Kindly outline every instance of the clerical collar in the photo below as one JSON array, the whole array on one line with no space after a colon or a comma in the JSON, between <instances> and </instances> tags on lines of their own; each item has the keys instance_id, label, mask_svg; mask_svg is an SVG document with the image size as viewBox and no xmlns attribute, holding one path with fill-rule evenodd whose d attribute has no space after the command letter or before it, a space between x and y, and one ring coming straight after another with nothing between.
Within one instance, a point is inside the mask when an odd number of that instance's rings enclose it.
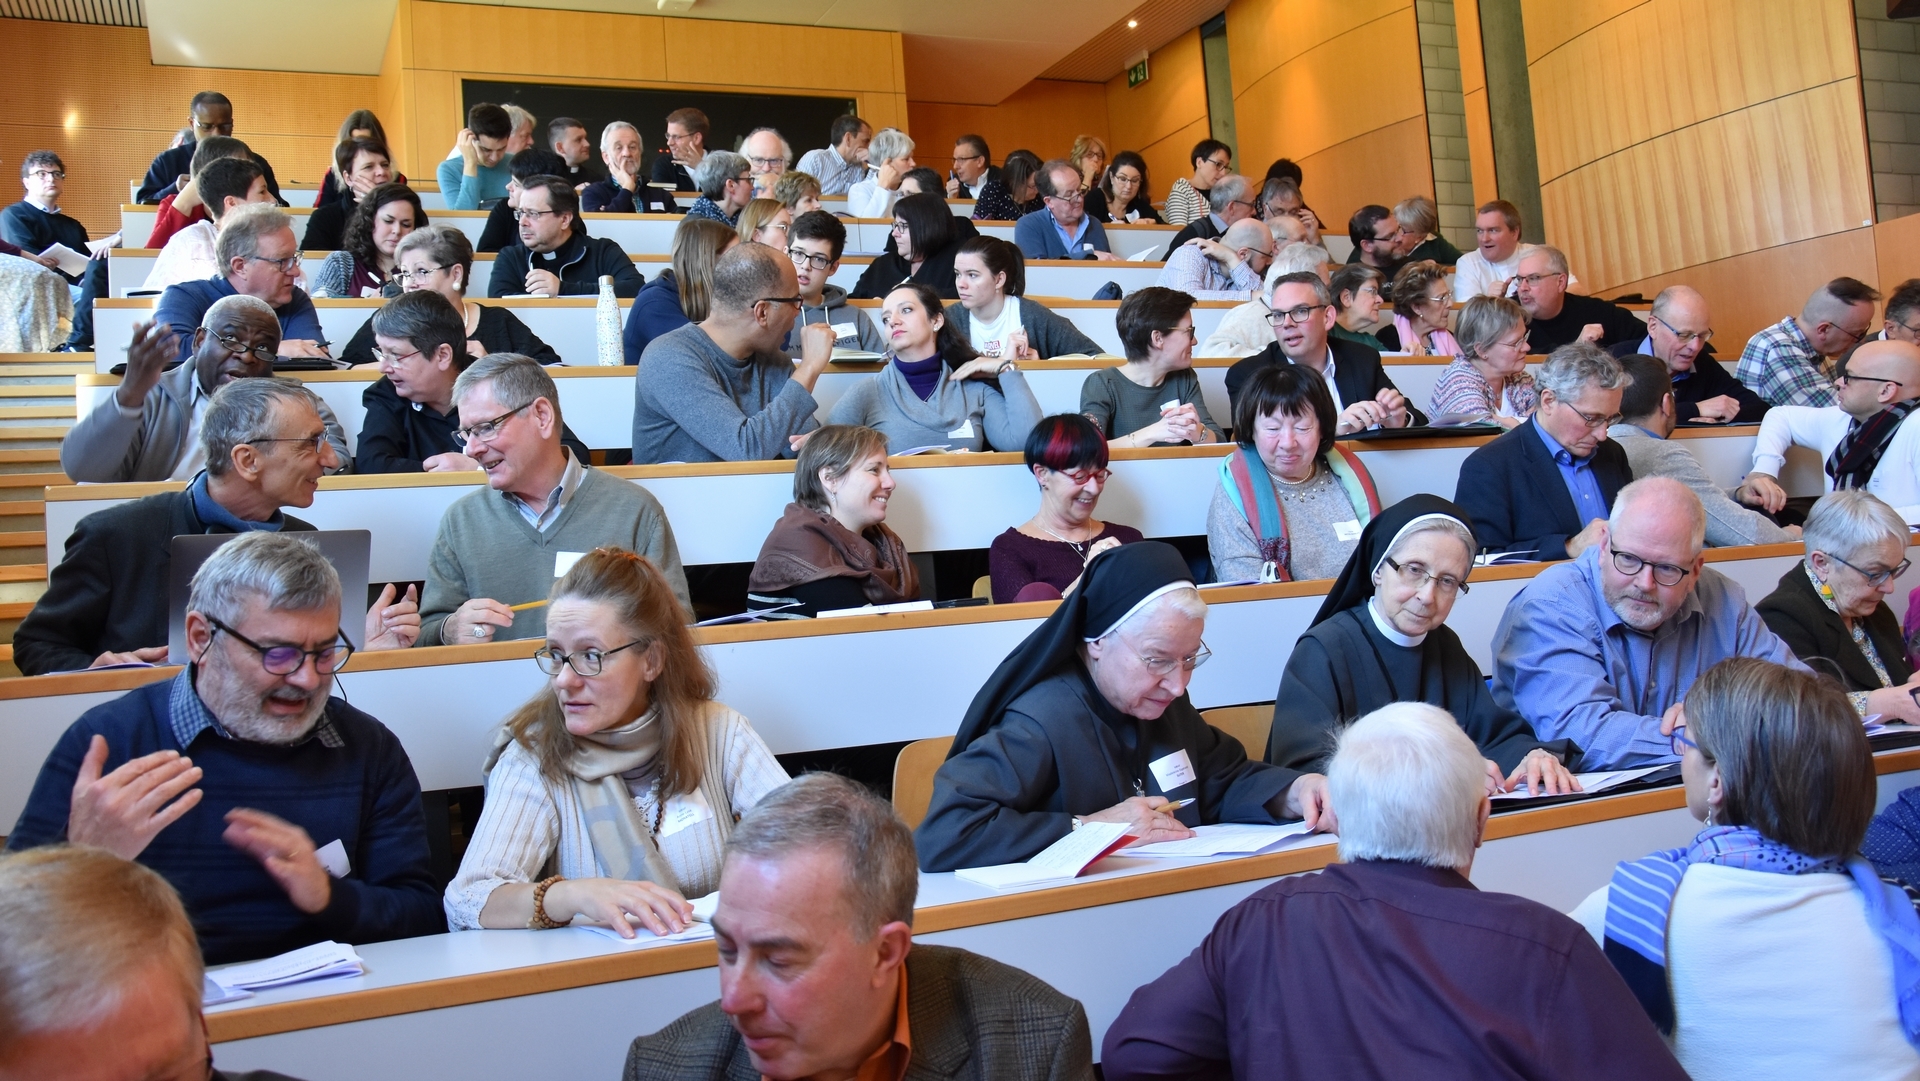
<instances>
[{"instance_id":1,"label":"clerical collar","mask_svg":"<svg viewBox=\"0 0 1920 1081\"><path fill-rule=\"evenodd\" d=\"M1393 644L1406 648L1412 648L1420 646L1427 636L1426 632L1416 636L1410 636L1396 630L1379 610L1377 596L1368 599L1367 610L1377 630Z\"/></svg>"}]
</instances>

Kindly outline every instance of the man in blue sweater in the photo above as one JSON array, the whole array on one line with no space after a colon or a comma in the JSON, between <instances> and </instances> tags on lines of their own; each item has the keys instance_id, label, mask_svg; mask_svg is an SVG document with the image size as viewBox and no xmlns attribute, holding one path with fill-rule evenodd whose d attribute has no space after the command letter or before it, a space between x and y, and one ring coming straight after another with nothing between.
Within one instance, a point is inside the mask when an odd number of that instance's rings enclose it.
<instances>
[{"instance_id":1,"label":"man in blue sweater","mask_svg":"<svg viewBox=\"0 0 1920 1081\"><path fill-rule=\"evenodd\" d=\"M1015 242L1027 259L1081 259L1114 260L1103 225L1086 214L1078 167L1063 159L1056 159L1044 165L1037 177L1039 191L1045 202L1043 208L1024 215L1015 225Z\"/></svg>"},{"instance_id":2,"label":"man in blue sweater","mask_svg":"<svg viewBox=\"0 0 1920 1081\"><path fill-rule=\"evenodd\" d=\"M60 202L64 187L65 172L62 160L52 151L36 150L27 154L20 169L26 198L0 212L0 238L21 250L39 255L58 243L85 257L91 253L87 230L79 221L61 211ZM85 351L93 349L93 305L95 298L106 293L107 281L104 247L79 274L70 275L51 266L67 280L73 294L74 305L70 338L58 351ZM105 246L117 246L117 239Z\"/></svg>"},{"instance_id":3,"label":"man in blue sweater","mask_svg":"<svg viewBox=\"0 0 1920 1081\"><path fill-rule=\"evenodd\" d=\"M274 310L281 327L278 356L327 358L327 343L310 296L294 284L299 271L301 253L294 238L291 220L284 212L269 204L247 204L225 213L215 245L216 258L223 271L221 276L169 286L155 310L154 325L170 328L176 338L178 360L184 362L193 356L195 335L211 305L225 297L242 293L263 300Z\"/></svg>"},{"instance_id":4,"label":"man in blue sweater","mask_svg":"<svg viewBox=\"0 0 1920 1081\"><path fill-rule=\"evenodd\" d=\"M444 931L440 897L431 874L419 784L400 741L376 719L329 695L333 675L353 651L340 633L340 578L316 547L292 534L256 531L229 542L194 575L186 619L189 663L175 678L148 685L88 711L66 731L44 764L7 847L17 850L61 842L96 846L151 867L179 891L209 964L261 958L329 939L356 944Z\"/></svg>"}]
</instances>

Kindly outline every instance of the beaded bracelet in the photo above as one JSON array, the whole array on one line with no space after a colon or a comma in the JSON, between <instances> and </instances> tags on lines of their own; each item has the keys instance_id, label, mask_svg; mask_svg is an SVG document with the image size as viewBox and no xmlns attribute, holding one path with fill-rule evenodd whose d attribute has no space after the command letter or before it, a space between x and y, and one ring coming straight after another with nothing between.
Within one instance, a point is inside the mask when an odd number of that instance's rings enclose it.
<instances>
[{"instance_id":1,"label":"beaded bracelet","mask_svg":"<svg viewBox=\"0 0 1920 1081\"><path fill-rule=\"evenodd\" d=\"M527 929L540 930L557 928L566 925L562 922L553 920L546 912L544 906L545 895L550 886L563 880L562 876L554 875L536 884L533 893L533 913L527 924Z\"/></svg>"}]
</instances>

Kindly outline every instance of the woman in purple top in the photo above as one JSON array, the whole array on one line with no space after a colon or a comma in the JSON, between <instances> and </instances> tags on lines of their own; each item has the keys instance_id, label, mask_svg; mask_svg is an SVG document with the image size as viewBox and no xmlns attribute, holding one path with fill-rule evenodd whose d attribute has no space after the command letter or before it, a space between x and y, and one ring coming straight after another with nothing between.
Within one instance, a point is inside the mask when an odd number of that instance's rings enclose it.
<instances>
[{"instance_id":1,"label":"woman in purple top","mask_svg":"<svg viewBox=\"0 0 1920 1081\"><path fill-rule=\"evenodd\" d=\"M1033 519L996 537L990 549L990 573L994 603L1057 600L1077 586L1086 565L1094 555L1109 548L1144 539L1134 527L1098 521L1092 516L1109 474L1107 444L1098 427L1078 413L1044 417L1032 430L1025 445L1025 461L1039 484L1042 504Z\"/></svg>"}]
</instances>

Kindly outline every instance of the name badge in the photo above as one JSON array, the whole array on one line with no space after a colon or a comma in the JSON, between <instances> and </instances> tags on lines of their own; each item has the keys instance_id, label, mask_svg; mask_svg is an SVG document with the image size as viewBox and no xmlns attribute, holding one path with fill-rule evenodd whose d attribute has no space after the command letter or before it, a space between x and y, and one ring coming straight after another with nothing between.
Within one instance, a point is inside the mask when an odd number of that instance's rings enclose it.
<instances>
[{"instance_id":1,"label":"name badge","mask_svg":"<svg viewBox=\"0 0 1920 1081\"><path fill-rule=\"evenodd\" d=\"M1163 415L1170 411L1177 409L1182 405L1181 401L1177 398L1164 402L1159 406L1159 410Z\"/></svg>"},{"instance_id":2,"label":"name badge","mask_svg":"<svg viewBox=\"0 0 1920 1081\"><path fill-rule=\"evenodd\" d=\"M554 573L556 579L564 576L585 554L581 552L563 552L556 552L556 559Z\"/></svg>"},{"instance_id":3,"label":"name badge","mask_svg":"<svg viewBox=\"0 0 1920 1081\"><path fill-rule=\"evenodd\" d=\"M1362 526L1356 519L1343 522L1335 522L1333 527L1337 540L1344 542L1358 541L1362 532Z\"/></svg>"},{"instance_id":4,"label":"name badge","mask_svg":"<svg viewBox=\"0 0 1920 1081\"><path fill-rule=\"evenodd\" d=\"M857 324L851 322L830 323L830 327L838 340L842 340L856 337L858 332Z\"/></svg>"},{"instance_id":5,"label":"name badge","mask_svg":"<svg viewBox=\"0 0 1920 1081\"><path fill-rule=\"evenodd\" d=\"M970 417L958 427L947 434L949 439L971 439L976 436Z\"/></svg>"},{"instance_id":6,"label":"name badge","mask_svg":"<svg viewBox=\"0 0 1920 1081\"><path fill-rule=\"evenodd\" d=\"M659 831L661 837L671 836L685 829L714 817L713 810L702 792L697 788L689 793L679 794L670 798L663 809Z\"/></svg>"},{"instance_id":7,"label":"name badge","mask_svg":"<svg viewBox=\"0 0 1920 1081\"><path fill-rule=\"evenodd\" d=\"M1197 778L1186 751L1182 749L1151 763L1150 768L1163 793L1170 792L1192 782Z\"/></svg>"},{"instance_id":8,"label":"name badge","mask_svg":"<svg viewBox=\"0 0 1920 1081\"><path fill-rule=\"evenodd\" d=\"M333 879L345 879L350 873L350 862L341 840L337 839L315 850L315 855L320 864Z\"/></svg>"}]
</instances>

